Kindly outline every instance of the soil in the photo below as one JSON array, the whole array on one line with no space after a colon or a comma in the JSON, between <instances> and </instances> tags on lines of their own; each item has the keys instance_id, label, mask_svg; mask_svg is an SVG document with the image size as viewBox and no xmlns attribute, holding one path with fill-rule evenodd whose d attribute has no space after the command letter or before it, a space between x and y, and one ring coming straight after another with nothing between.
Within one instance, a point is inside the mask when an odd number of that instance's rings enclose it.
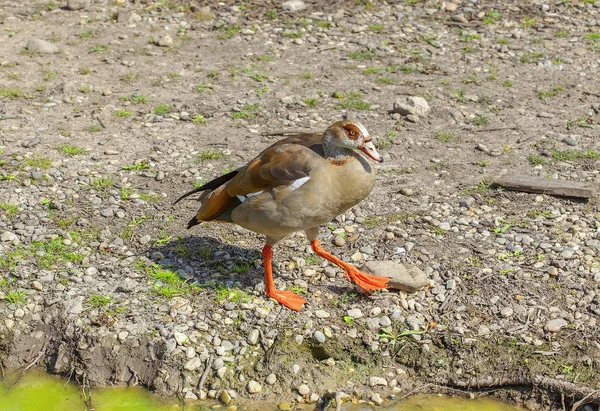
<instances>
[{"instance_id":1,"label":"soil","mask_svg":"<svg viewBox=\"0 0 600 411\"><path fill-rule=\"evenodd\" d=\"M585 183L597 190L600 166L600 80L600 8L594 2L408 1L304 1L305 9L292 13L273 1L213 2L119 1L94 1L85 9L71 10L58 1L3 2L0 6L0 293L0 359L5 369L37 365L89 385L142 384L159 393L193 400L210 396L245 404L323 403L342 391L366 403L421 392L470 392L503 397L535 409L562 409L600 388L598 195L586 200L490 189L492 180L508 172ZM363 296L340 273L313 257L302 234L287 238L275 248L276 287L302 291L309 304L297 314L263 298L262 237L232 225L207 224L185 231L198 205L192 200L171 206L181 194L245 163L278 138L273 133L300 130L321 131L344 116L358 119L370 132L386 161L378 168L377 186L366 200L322 229L322 241L332 253L359 265L366 260L391 260L422 269L430 280L417 294L392 291ZM432 109L423 115L394 114L394 102L422 96ZM33 37L55 44L57 52L38 52L25 47ZM248 392L249 380L260 382L259 393ZM333 245L335 237L345 238L343 247ZM214 366L202 380L205 364ZM275 384L264 381L272 373Z\"/></svg>"}]
</instances>

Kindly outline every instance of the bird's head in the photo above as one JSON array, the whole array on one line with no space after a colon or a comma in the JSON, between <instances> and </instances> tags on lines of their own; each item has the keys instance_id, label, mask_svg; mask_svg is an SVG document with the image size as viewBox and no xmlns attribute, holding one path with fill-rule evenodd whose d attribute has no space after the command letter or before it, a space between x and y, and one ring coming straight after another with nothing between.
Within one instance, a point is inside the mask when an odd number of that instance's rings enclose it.
<instances>
[{"instance_id":1,"label":"bird's head","mask_svg":"<svg viewBox=\"0 0 600 411\"><path fill-rule=\"evenodd\" d=\"M325 138L330 140L335 145L342 148L347 148L355 150L360 150L373 160L382 163L383 159L377 151L369 134L365 127L357 121L353 120L343 120L330 125L325 132Z\"/></svg>"}]
</instances>

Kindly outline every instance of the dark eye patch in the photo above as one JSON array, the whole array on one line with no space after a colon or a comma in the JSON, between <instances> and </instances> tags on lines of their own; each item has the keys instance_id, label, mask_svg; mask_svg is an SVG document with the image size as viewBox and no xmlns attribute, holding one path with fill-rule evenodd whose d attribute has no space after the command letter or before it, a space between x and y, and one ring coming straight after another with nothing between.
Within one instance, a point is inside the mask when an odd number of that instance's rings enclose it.
<instances>
[{"instance_id":1,"label":"dark eye patch","mask_svg":"<svg viewBox=\"0 0 600 411\"><path fill-rule=\"evenodd\" d=\"M348 137L352 140L357 140L358 138L361 133L359 129L356 126L352 124L347 124L349 125L344 126L348 133Z\"/></svg>"}]
</instances>

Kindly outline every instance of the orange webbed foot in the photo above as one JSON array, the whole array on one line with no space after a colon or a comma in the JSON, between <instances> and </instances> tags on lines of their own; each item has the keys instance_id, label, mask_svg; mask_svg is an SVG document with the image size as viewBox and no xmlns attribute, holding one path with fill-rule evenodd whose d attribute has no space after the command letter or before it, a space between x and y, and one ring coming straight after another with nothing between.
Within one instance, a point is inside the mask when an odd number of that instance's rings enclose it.
<instances>
[{"instance_id":1,"label":"orange webbed foot","mask_svg":"<svg viewBox=\"0 0 600 411\"><path fill-rule=\"evenodd\" d=\"M389 278L375 276L362 272L354 267L344 270L348 279L352 281L356 284L361 288L369 292L375 291L376 290L388 288Z\"/></svg>"},{"instance_id":2,"label":"orange webbed foot","mask_svg":"<svg viewBox=\"0 0 600 411\"><path fill-rule=\"evenodd\" d=\"M305 303L308 303L305 299L291 291L275 290L267 294L267 296L273 298L283 305L291 309L296 311L300 311Z\"/></svg>"}]
</instances>

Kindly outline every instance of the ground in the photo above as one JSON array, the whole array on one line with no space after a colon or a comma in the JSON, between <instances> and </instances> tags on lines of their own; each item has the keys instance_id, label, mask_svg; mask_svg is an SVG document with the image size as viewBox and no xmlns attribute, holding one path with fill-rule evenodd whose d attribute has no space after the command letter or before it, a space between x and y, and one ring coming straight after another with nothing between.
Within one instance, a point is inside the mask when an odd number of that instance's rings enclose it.
<instances>
[{"instance_id":1,"label":"ground","mask_svg":"<svg viewBox=\"0 0 600 411\"><path fill-rule=\"evenodd\" d=\"M600 231L597 195L585 200L491 189L492 180L507 173L581 182L597 189L600 169L599 114L600 10L598 1L501 2L365 1L304 2L306 8L292 13L276 1L195 2L95 1L85 9L71 10L58 1L3 2L0 11L0 306L0 358L4 369L36 364L89 385L140 383L161 394L195 398L232 396L245 404L318 401L342 391L366 402L417 392L456 390L500 395L535 409L561 409L599 388ZM360 266L364 260L393 260L424 271L429 285L417 293L389 291L363 297L341 272L313 256L303 235L289 237L275 248L276 286L301 292L309 304L297 314L263 297L262 237L231 225L208 224L185 230L198 205L193 199L171 206L181 194L241 165L279 138L271 133L299 130L321 131L345 115L363 122L386 160L378 169L377 186L365 201L321 229L321 241L333 253ZM394 104L409 96L425 98L432 110L417 117L393 113ZM27 41L34 38L49 41L57 50L38 51Z\"/></svg>"}]
</instances>

